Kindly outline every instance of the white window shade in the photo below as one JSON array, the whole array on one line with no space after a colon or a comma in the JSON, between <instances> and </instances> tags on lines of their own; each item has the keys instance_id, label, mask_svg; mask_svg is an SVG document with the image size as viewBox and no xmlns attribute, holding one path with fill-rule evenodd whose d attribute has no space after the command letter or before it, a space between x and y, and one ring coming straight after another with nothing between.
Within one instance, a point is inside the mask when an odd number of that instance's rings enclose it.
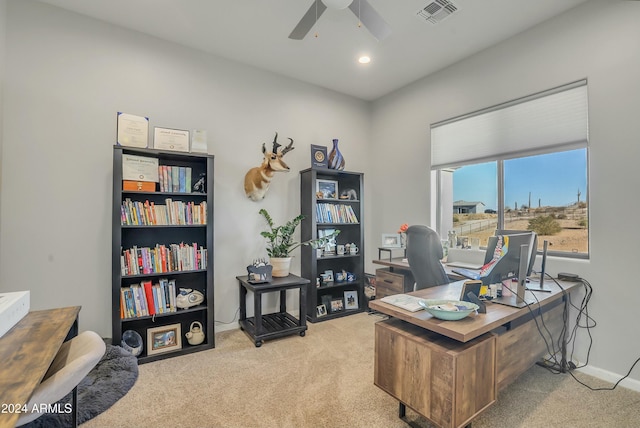
<instances>
[{"instance_id":1,"label":"white window shade","mask_svg":"<svg viewBox=\"0 0 640 428\"><path fill-rule=\"evenodd\" d=\"M588 127L587 90L586 81L581 81L576 83L468 115L431 125L431 164L433 169L508 157L515 154L536 152L553 147L562 146L586 147L588 140Z\"/></svg>"}]
</instances>

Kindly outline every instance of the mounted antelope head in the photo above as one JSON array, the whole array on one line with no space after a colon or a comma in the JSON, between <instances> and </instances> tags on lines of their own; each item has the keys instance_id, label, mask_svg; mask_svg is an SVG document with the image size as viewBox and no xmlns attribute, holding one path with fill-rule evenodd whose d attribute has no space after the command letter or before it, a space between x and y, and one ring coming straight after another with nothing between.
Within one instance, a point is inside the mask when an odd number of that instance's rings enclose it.
<instances>
[{"instance_id":1,"label":"mounted antelope head","mask_svg":"<svg viewBox=\"0 0 640 428\"><path fill-rule=\"evenodd\" d=\"M277 141L278 134L276 132L273 143L273 149L268 153L263 142L262 149L264 156L262 163L259 167L255 167L249 170L245 176L244 187L247 197L254 201L259 201L263 199L269 187L272 178L275 172L280 171L288 172L290 168L287 165L282 159L286 153L294 149L293 144L293 140L289 137L290 143L278 152L278 148L282 146Z\"/></svg>"}]
</instances>

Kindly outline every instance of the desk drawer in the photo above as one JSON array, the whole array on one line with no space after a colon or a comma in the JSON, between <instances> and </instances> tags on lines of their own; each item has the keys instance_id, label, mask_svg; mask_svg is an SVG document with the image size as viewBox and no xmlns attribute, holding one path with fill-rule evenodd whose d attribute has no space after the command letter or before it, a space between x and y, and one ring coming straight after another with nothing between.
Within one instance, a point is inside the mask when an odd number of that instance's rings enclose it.
<instances>
[{"instance_id":1,"label":"desk drawer","mask_svg":"<svg viewBox=\"0 0 640 428\"><path fill-rule=\"evenodd\" d=\"M413 287L412 282L412 277L410 278L403 273L391 272L387 269L376 269L376 299L379 299L388 295L399 294L403 293L407 291L411 291Z\"/></svg>"}]
</instances>

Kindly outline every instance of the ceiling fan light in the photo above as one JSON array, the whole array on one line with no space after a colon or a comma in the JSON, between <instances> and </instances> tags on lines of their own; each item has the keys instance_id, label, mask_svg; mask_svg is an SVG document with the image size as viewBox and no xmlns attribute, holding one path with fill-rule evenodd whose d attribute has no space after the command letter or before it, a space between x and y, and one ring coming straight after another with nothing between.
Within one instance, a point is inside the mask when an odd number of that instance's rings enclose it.
<instances>
[{"instance_id":1,"label":"ceiling fan light","mask_svg":"<svg viewBox=\"0 0 640 428\"><path fill-rule=\"evenodd\" d=\"M353 1L354 0L322 0L322 2L328 7L326 8L334 9L338 9L338 10L347 8Z\"/></svg>"}]
</instances>

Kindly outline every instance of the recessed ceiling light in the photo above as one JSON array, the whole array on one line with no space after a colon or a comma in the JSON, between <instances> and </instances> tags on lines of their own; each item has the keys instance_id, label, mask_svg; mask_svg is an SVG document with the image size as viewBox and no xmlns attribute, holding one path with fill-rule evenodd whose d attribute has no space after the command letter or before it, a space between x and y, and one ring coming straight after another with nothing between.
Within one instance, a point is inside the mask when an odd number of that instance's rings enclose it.
<instances>
[{"instance_id":1,"label":"recessed ceiling light","mask_svg":"<svg viewBox=\"0 0 640 428\"><path fill-rule=\"evenodd\" d=\"M362 64L366 64L370 63L371 59L369 56L361 56L358 60L358 62Z\"/></svg>"}]
</instances>

